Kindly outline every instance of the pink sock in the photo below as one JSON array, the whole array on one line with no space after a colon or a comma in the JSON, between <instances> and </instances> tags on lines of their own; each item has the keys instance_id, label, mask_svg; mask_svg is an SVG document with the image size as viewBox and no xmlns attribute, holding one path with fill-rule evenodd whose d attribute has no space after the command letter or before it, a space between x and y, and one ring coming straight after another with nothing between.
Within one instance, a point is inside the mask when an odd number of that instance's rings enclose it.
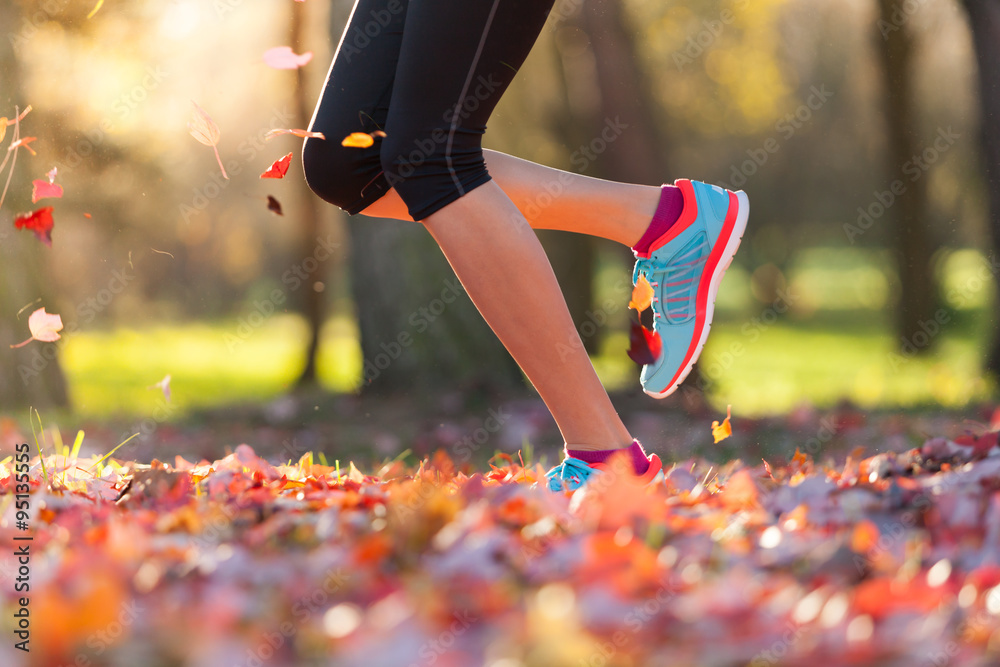
<instances>
[{"instance_id":1,"label":"pink sock","mask_svg":"<svg viewBox=\"0 0 1000 667\"><path fill-rule=\"evenodd\" d=\"M621 449L601 450L573 450L566 448L565 453L569 456L581 460L589 464L606 462L611 456L622 451ZM640 443L636 439L627 451L631 455L635 471L637 475L641 475L645 474L651 464Z\"/></svg>"},{"instance_id":2,"label":"pink sock","mask_svg":"<svg viewBox=\"0 0 1000 667\"><path fill-rule=\"evenodd\" d=\"M679 187L664 184L661 189L661 197L657 208L649 227L637 244L633 247L633 251L639 254L648 254L650 248L654 242L668 232L680 217L683 210L683 194Z\"/></svg>"}]
</instances>

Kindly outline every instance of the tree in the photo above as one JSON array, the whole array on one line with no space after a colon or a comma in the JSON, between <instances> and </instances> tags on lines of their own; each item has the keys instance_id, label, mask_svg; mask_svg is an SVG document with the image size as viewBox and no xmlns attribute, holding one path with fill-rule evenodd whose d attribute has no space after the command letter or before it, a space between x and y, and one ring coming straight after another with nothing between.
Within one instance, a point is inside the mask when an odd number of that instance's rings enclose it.
<instances>
[{"instance_id":1,"label":"tree","mask_svg":"<svg viewBox=\"0 0 1000 667\"><path fill-rule=\"evenodd\" d=\"M498 389L524 388L524 382L517 366L486 324L466 294L434 241L420 224L358 217L349 221L351 293L356 306L364 364L364 391L376 393L483 386ZM347 11L331 11L331 33L336 44L343 30ZM336 9L350 9L342 5Z\"/></svg>"},{"instance_id":2,"label":"tree","mask_svg":"<svg viewBox=\"0 0 1000 667\"><path fill-rule=\"evenodd\" d=\"M909 179L901 189L900 169L922 150L916 141L918 124L913 100L914 40L906 21L900 22L897 17L906 16L903 0L878 0L880 14L878 48L885 78L886 102L886 134L888 142L889 189L896 202L884 204L887 216L895 222L893 239L900 284L900 299L896 317L896 333L919 353L926 352L931 346L913 344L919 331L924 335L921 323L933 320L937 309L938 297L931 264L932 250L927 221L927 178Z\"/></svg>"},{"instance_id":3,"label":"tree","mask_svg":"<svg viewBox=\"0 0 1000 667\"><path fill-rule=\"evenodd\" d=\"M989 203L989 225L992 238L993 262L1000 258L1000 3L995 0L963 0L965 8L968 12L978 67L981 119L982 149ZM1000 328L995 328L986 359L986 369L996 376L1000 376Z\"/></svg>"},{"instance_id":4,"label":"tree","mask_svg":"<svg viewBox=\"0 0 1000 667\"><path fill-rule=\"evenodd\" d=\"M317 378L317 356L325 310L324 286L322 278L326 263L317 261L305 279L302 309L309 327L309 341L307 345L305 365L296 383L299 387L315 385ZM309 189L305 181L300 179L299 184L303 209L301 220L300 257L314 256L315 245L320 234L321 218L319 201ZM298 127L308 127L311 110L305 72L302 67L295 70L294 104ZM306 3L295 3L291 7L291 48L298 53L302 52L308 10Z\"/></svg>"},{"instance_id":5,"label":"tree","mask_svg":"<svg viewBox=\"0 0 1000 667\"><path fill-rule=\"evenodd\" d=\"M29 191L26 166L20 159L12 179L7 201L0 213L0 356L0 405L5 410L27 407L66 407L68 403L66 384L59 362L57 346L52 343L33 343L23 348L11 350L9 346L21 342L29 336L25 318L36 306L23 307L38 301L38 307L52 304L44 287L42 262L45 249L31 234L13 231L11 211L17 206L27 206L31 201L23 194ZM21 92L19 63L13 39L0 39L0 115L14 116L16 106L26 107ZM16 2L2 2L0 6L0 23L14 31L22 29L22 17Z\"/></svg>"}]
</instances>

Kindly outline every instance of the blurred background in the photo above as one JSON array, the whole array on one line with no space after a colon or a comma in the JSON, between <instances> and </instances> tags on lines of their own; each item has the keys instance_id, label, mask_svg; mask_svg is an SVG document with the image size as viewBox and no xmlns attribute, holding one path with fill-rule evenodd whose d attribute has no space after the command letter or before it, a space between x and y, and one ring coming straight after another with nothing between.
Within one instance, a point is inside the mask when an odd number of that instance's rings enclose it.
<instances>
[{"instance_id":1,"label":"blurred background","mask_svg":"<svg viewBox=\"0 0 1000 667\"><path fill-rule=\"evenodd\" d=\"M267 424L307 419L407 421L415 404L428 424L476 405L482 414L501 397L531 397L531 391L453 279L438 249L419 225L346 216L311 195L302 181L299 138L264 136L269 129L306 127L352 5L350 1L157 0L107 4L89 20L90 5L62 0L5 0L0 7L0 116L31 105L21 133L37 137L34 157L20 151L0 225L0 413L25 418L29 405L68 422L181 423L244 405ZM996 288L1000 161L996 109L1000 96L1000 9L985 0L692 0L558 0L541 38L492 120L486 146L551 166L610 179L653 184L691 177L747 190L754 208L744 243L721 288L714 330L695 375L678 395L659 405L638 394L637 367L627 358L631 253L612 244L569 234L541 234L566 292L587 348L615 399L650 411L725 411L752 417L849 404L866 409L964 408L988 401L996 389ZM7 349L28 337L27 315L42 304L66 323L62 341ZM188 135L195 100L222 130L219 151L231 178L223 179L211 150ZM54 205L52 248L13 228L13 214ZM265 49L286 45L315 57L299 71L274 70L262 62ZM56 166L66 195L33 206L30 184ZM259 180L259 174L288 151L296 154L285 180ZM268 210L268 195L281 202L283 216ZM461 428L436 437L459 439ZM171 397L160 391L168 374Z\"/></svg>"}]
</instances>

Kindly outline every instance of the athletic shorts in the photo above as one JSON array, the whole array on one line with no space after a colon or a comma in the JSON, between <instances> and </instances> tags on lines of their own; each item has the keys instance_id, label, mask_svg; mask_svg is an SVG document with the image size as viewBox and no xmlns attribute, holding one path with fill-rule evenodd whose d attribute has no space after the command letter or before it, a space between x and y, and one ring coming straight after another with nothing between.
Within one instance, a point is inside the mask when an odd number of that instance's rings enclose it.
<instances>
[{"instance_id":1,"label":"athletic shorts","mask_svg":"<svg viewBox=\"0 0 1000 667\"><path fill-rule=\"evenodd\" d=\"M337 50L309 129L324 134L326 139L306 139L303 150L303 166L308 184L320 197L352 214L359 213L394 187L414 220L423 220L466 193L490 180L481 148L488 119L533 46L555 0L358 0ZM375 134L374 144L367 148L345 147L340 144L347 135L357 132Z\"/></svg>"}]
</instances>

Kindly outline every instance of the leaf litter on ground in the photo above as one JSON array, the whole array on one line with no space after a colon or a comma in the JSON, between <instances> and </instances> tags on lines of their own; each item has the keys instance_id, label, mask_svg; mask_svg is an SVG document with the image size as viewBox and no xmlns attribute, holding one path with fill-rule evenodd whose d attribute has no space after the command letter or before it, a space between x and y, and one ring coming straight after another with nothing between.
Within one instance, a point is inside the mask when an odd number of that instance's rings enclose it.
<instances>
[{"instance_id":1,"label":"leaf litter on ground","mask_svg":"<svg viewBox=\"0 0 1000 667\"><path fill-rule=\"evenodd\" d=\"M502 659L520 665L917 665L942 655L957 665L990 664L1000 647L1000 453L994 432L964 439L933 438L910 450L872 454L857 450L835 464L797 450L787 461L712 463L693 458L668 464L664 483L640 489L612 477L569 496L544 489L544 466L504 454L482 470L458 464L442 450L411 466L397 459L364 471L350 462L318 463L311 453L285 463L269 462L244 443L221 459L138 463L106 456L79 457L82 432L72 448L47 441L42 431L44 458L33 457L29 473L32 537L32 652L27 663L6 641L0 647L2 664L110 664L140 656L145 665L270 664L407 665L433 655L440 665L479 665ZM15 521L13 462L9 458L0 464L0 532L13 544ZM14 604L13 586L3 587L7 605Z\"/></svg>"}]
</instances>

